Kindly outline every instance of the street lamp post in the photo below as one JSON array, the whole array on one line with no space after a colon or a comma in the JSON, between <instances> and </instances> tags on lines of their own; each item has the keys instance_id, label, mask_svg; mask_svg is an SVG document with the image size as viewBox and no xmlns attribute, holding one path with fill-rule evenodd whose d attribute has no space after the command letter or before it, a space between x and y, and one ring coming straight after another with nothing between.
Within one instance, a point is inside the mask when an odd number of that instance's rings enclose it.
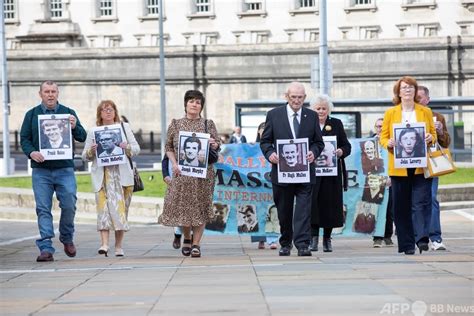
<instances>
[{"instance_id":1,"label":"street lamp post","mask_svg":"<svg viewBox=\"0 0 474 316\"><path fill-rule=\"evenodd\" d=\"M329 88L328 77L328 57L327 34L327 9L326 0L320 0L319 3L320 28L319 33L320 40L319 53L319 76L320 80L319 84L320 88L320 93L328 95Z\"/></svg>"},{"instance_id":2,"label":"street lamp post","mask_svg":"<svg viewBox=\"0 0 474 316\"><path fill-rule=\"evenodd\" d=\"M161 159L163 159L165 152L165 145L167 137L166 136L166 106L165 83L165 75L164 52L164 47L163 24L163 0L159 0L159 41L160 63L160 106L161 112L160 110L161 120Z\"/></svg>"},{"instance_id":3,"label":"street lamp post","mask_svg":"<svg viewBox=\"0 0 474 316\"><path fill-rule=\"evenodd\" d=\"M1 35L0 42L1 42L0 46L2 61L1 75L2 83L3 107L3 172L2 176L9 175L10 171L10 154L9 133L8 116L10 115L9 110L9 101L7 71L7 63L6 52L5 35L4 12L4 6L3 1L0 4L0 31Z\"/></svg>"}]
</instances>

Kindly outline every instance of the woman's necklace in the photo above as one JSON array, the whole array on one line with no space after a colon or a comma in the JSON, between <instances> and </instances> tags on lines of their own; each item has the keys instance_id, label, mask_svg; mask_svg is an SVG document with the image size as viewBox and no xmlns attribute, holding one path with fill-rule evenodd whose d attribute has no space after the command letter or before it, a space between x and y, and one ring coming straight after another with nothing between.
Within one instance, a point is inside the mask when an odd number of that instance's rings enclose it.
<instances>
[{"instance_id":1,"label":"woman's necklace","mask_svg":"<svg viewBox=\"0 0 474 316\"><path fill-rule=\"evenodd\" d=\"M411 123L416 122L416 118L415 111L413 110L411 111L402 111L402 122L405 123Z\"/></svg>"}]
</instances>

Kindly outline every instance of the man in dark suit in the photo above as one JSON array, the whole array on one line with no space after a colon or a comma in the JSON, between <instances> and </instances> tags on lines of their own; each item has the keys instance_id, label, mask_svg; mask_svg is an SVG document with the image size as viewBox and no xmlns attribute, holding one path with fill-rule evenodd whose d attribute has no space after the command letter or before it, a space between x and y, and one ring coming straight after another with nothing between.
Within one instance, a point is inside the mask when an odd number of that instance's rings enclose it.
<instances>
[{"instance_id":1,"label":"man in dark suit","mask_svg":"<svg viewBox=\"0 0 474 316\"><path fill-rule=\"evenodd\" d=\"M274 201L277 208L281 234L280 240L281 248L279 252L279 256L290 256L293 241L299 256L312 256L309 248L311 236L310 229L311 200L312 184L316 182L314 161L325 147L318 124L317 113L302 106L306 97L304 86L300 83L294 82L289 85L286 95L287 105L276 108L267 113L264 132L260 141L261 150L268 161L272 163L271 177ZM310 165L310 183L279 183L277 169L279 158L276 152L276 143L278 139L294 139L297 138L308 138L309 150L305 158ZM296 204L293 212L295 198Z\"/></svg>"}]
</instances>

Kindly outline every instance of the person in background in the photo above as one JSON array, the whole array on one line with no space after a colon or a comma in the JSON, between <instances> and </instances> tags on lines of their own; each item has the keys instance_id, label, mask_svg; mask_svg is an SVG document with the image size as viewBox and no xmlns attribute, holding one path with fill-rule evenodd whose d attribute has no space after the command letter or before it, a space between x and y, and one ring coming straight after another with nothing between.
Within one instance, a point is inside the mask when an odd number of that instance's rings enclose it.
<instances>
[{"instance_id":1,"label":"person in background","mask_svg":"<svg viewBox=\"0 0 474 316\"><path fill-rule=\"evenodd\" d=\"M405 76L396 81L393 88L393 100L394 106L385 111L380 139L381 145L388 150L389 159L388 164L388 173L391 178L393 200L393 208L398 244L398 252L413 256L416 244L420 252L429 250L429 234L431 218L431 189L432 179L425 179L422 168L394 168L394 151L396 143L393 127L394 124L424 122L426 127L425 137L424 141L429 145L436 142L436 132L433 121L433 117L430 109L418 103L418 85L415 79L409 76Z\"/></svg>"},{"instance_id":2,"label":"person in background","mask_svg":"<svg viewBox=\"0 0 474 316\"><path fill-rule=\"evenodd\" d=\"M320 154L324 147L320 129L316 126L317 114L303 106L306 96L304 84L297 82L292 82L289 86L285 95L288 104L272 109L267 113L264 131L260 140L260 147L264 156L272 165L271 175L273 198L277 208L281 235L280 240L281 248L279 252L279 256L287 256L291 255L292 243L298 250L298 256L312 256L309 246L311 241L311 197L312 187L316 182L314 161ZM310 183L280 183L278 179L278 167L279 159L276 148L278 140L286 140L307 137L309 148L305 159L310 165Z\"/></svg>"},{"instance_id":3,"label":"person in background","mask_svg":"<svg viewBox=\"0 0 474 316\"><path fill-rule=\"evenodd\" d=\"M310 251L318 251L319 235L320 226L323 228L323 252L333 252L331 237L333 228L344 226L343 203L343 190L347 190L347 175L344 158L350 155L351 151L351 145L347 138L342 121L336 118L329 116L334 107L332 102L327 95L320 95L310 102L310 108L317 113L318 119L313 123L320 129L323 136L336 136L338 148L334 150L334 146L331 145L332 152L326 155L337 156L337 176L331 176L317 177L317 181L313 187L311 209L311 242Z\"/></svg>"},{"instance_id":4,"label":"person in background","mask_svg":"<svg viewBox=\"0 0 474 316\"><path fill-rule=\"evenodd\" d=\"M170 185L172 180L171 175L169 163L169 159L166 154L162 160L162 171L163 181L168 185ZM172 243L172 247L175 249L180 249L181 247L181 242L182 232L181 227L177 226L178 227L174 227L174 238Z\"/></svg>"},{"instance_id":5,"label":"person in background","mask_svg":"<svg viewBox=\"0 0 474 316\"><path fill-rule=\"evenodd\" d=\"M251 242L258 242L258 249L265 249L265 243L266 241L270 248L274 250L278 248L277 245L278 236L251 236ZM265 122L263 122L258 125L257 132L256 141L254 142L259 143L265 127Z\"/></svg>"},{"instance_id":6,"label":"person in background","mask_svg":"<svg viewBox=\"0 0 474 316\"><path fill-rule=\"evenodd\" d=\"M201 91L195 90L187 90L184 96L184 108L185 116L180 119L173 119L168 128L167 134L166 153L172 166L173 179L168 187L165 197L163 211L158 221L161 224L174 227L178 226L182 227L184 238L181 249L183 256L201 257L201 241L206 224L214 217L212 204L215 181L215 173L213 164L208 163L206 178L193 177L181 175L177 159L177 155L179 151L179 132L184 131L198 133L206 133L206 120L200 116L205 104L205 98ZM209 146L215 150L220 150L220 141L216 127L212 120L207 120L207 131L210 135ZM191 241L191 232L193 237Z\"/></svg>"},{"instance_id":7,"label":"person in background","mask_svg":"<svg viewBox=\"0 0 474 316\"><path fill-rule=\"evenodd\" d=\"M434 177L432 181L432 206L430 230L429 236L431 243L431 248L434 250L446 250L446 246L442 243L442 237L440 217L440 210L439 203L437 199L437 194L439 181L439 177ZM447 149L450 145L451 139L446 126L446 121L443 115L436 112L432 112L435 119L434 123L437 136L437 140L440 146ZM428 87L419 85L417 95L419 99L419 103L425 106L428 106L430 100Z\"/></svg>"},{"instance_id":8,"label":"person in background","mask_svg":"<svg viewBox=\"0 0 474 316\"><path fill-rule=\"evenodd\" d=\"M77 190L73 158L60 160L45 160L39 149L40 136L38 128L38 115L55 114L69 114L69 122L71 126L72 137L77 141L84 142L87 135L78 118L75 111L63 105L58 102L59 91L58 86L55 82L49 80L41 83L39 91L41 103L31 109L25 114L20 133L20 144L25 155L31 160L32 174L32 186L35 199L37 219L40 236L35 242L41 254L37 257L36 262L45 262L54 261L53 255L55 251L52 241L55 235L54 231L52 211L52 199L55 192L61 211L59 223L59 240L64 246L64 252L69 257L76 257L76 248L73 241L74 233L74 219L76 210Z\"/></svg>"},{"instance_id":9,"label":"person in background","mask_svg":"<svg viewBox=\"0 0 474 316\"><path fill-rule=\"evenodd\" d=\"M388 176L386 184L386 188L388 188L388 198L386 212L386 222L384 234L384 237L376 236L373 237L373 248L381 248L384 242L386 247L393 247L394 244L391 238L393 234L393 218L392 199L391 180ZM375 134L371 135L373 138L374 136L378 142L380 139L380 134L382 129L383 123L383 118L378 118L376 121L374 126L375 130ZM378 166L378 170L384 171L383 164Z\"/></svg>"},{"instance_id":10,"label":"person in background","mask_svg":"<svg viewBox=\"0 0 474 316\"><path fill-rule=\"evenodd\" d=\"M132 169L129 163L107 166L98 166L96 153L98 145L95 141L93 128L88 131L85 145L82 154L83 161L92 161L91 170L91 177L93 189L95 193L97 208L97 229L100 233L101 245L98 250L98 253L107 256L109 249L109 240L110 230L114 231L115 239L115 256L120 257L124 256L123 245L124 233L129 230L128 217L128 213L133 191L134 181L134 177ZM96 126L104 126L116 124L120 124L120 118L116 104L110 100L104 100L98 105L96 113ZM125 151L125 154L129 157L136 156L140 152L140 148L128 123L122 123L123 131L129 141L122 141L119 145L120 149Z\"/></svg>"},{"instance_id":11,"label":"person in background","mask_svg":"<svg viewBox=\"0 0 474 316\"><path fill-rule=\"evenodd\" d=\"M239 126L237 126L234 128L234 132L231 137L229 143L239 144L242 143L246 143L247 141L245 136L241 134L241 127Z\"/></svg>"}]
</instances>

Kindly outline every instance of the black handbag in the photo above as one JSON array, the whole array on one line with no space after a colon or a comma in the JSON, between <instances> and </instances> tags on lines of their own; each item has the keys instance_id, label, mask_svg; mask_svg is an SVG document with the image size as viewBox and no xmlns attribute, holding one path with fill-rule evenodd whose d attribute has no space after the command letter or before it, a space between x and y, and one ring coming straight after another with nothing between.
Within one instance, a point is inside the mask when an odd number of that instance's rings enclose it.
<instances>
[{"instance_id":1,"label":"black handbag","mask_svg":"<svg viewBox=\"0 0 474 316\"><path fill-rule=\"evenodd\" d=\"M213 164L217 162L219 157L219 155L218 150L214 149L209 146L208 158L208 162L209 164ZM207 122L207 118L205 121L205 133L208 133Z\"/></svg>"},{"instance_id":2,"label":"black handbag","mask_svg":"<svg viewBox=\"0 0 474 316\"><path fill-rule=\"evenodd\" d=\"M134 179L134 183L133 192L143 191L144 189L144 185L142 180L139 174L138 170L134 165L131 158L127 156L128 159L132 170ZM121 122L122 128L124 132L127 142L128 144L128 138L123 125L123 122Z\"/></svg>"}]
</instances>

